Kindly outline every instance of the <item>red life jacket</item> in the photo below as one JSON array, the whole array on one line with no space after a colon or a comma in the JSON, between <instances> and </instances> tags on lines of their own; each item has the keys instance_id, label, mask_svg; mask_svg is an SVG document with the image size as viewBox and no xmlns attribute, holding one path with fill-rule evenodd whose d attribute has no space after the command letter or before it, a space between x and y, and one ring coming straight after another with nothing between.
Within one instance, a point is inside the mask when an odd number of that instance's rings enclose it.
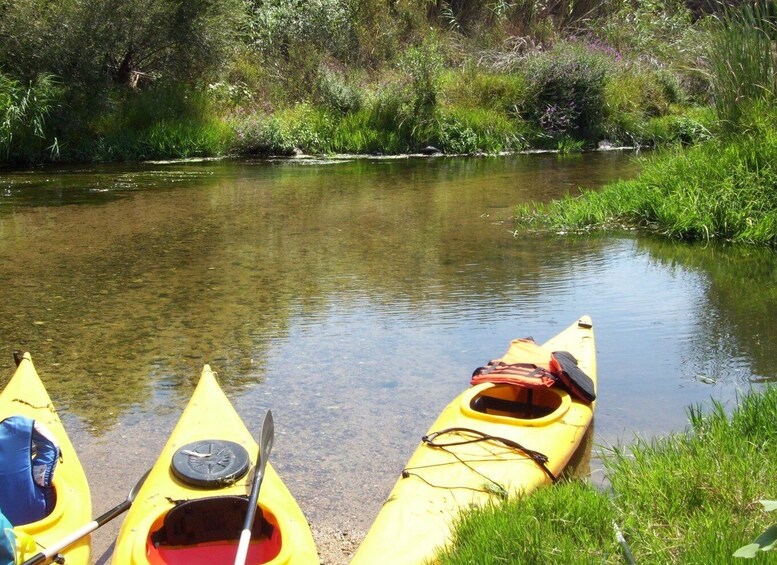
<instances>
[{"instance_id":1,"label":"red life jacket","mask_svg":"<svg viewBox=\"0 0 777 565\"><path fill-rule=\"evenodd\" d=\"M489 382L531 388L545 388L557 385L565 389L574 397L587 403L592 402L596 397L594 384L591 378L580 369L574 356L564 351L553 352L535 343L532 337L512 340L509 350L502 359L489 361L487 365L478 368L472 373L471 385Z\"/></svg>"}]
</instances>

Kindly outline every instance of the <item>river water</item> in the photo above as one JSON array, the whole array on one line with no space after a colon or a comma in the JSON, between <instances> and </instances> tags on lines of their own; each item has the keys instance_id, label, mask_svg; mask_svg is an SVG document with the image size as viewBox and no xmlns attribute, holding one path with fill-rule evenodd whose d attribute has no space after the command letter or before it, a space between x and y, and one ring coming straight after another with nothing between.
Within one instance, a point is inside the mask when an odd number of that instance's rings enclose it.
<instances>
[{"instance_id":1,"label":"river water","mask_svg":"<svg viewBox=\"0 0 777 565\"><path fill-rule=\"evenodd\" d=\"M731 409L738 393L777 377L777 258L772 251L730 246L689 244L632 233L568 235L515 232L509 220L514 204L552 198L637 174L639 167L629 152L561 156L547 154L473 158L345 159L238 162L222 161L57 168L0 173L0 340L0 385L13 373L12 349L28 350L71 434L92 483L95 514L116 505L159 452L196 383L203 364L209 363L250 429L268 407L274 412L276 435L271 460L314 526L357 532L367 529L413 449L443 406L467 386L472 369L503 353L512 338L532 336L540 343L587 313L595 322L599 360L599 397L592 441L594 479L603 473L595 455L609 445L684 430L687 405L719 400ZM119 520L95 534L95 560L106 563Z\"/></svg>"}]
</instances>

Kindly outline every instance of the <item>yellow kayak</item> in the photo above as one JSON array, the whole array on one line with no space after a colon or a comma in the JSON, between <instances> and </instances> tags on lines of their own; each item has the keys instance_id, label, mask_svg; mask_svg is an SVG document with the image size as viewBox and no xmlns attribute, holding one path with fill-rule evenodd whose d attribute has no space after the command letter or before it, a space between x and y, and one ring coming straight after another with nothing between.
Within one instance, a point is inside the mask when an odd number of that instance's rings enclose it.
<instances>
[{"instance_id":1,"label":"yellow kayak","mask_svg":"<svg viewBox=\"0 0 777 565\"><path fill-rule=\"evenodd\" d=\"M81 464L47 392L35 369L29 353L24 353L14 374L0 395L0 420L13 416L25 416L43 424L57 439L62 454L55 469L53 483L56 494L56 503L49 515L38 521L15 527L15 531L32 537L37 544L34 553L58 542L91 520L91 499L87 479ZM86 536L60 552L68 565L87 565L90 558L90 537Z\"/></svg>"},{"instance_id":2,"label":"yellow kayak","mask_svg":"<svg viewBox=\"0 0 777 565\"><path fill-rule=\"evenodd\" d=\"M472 505L484 505L508 496L529 492L554 480L564 468L580 444L592 420L595 402L579 399L560 386L532 389L510 383L482 382L467 389L445 408L415 451L380 511L351 563L355 565L382 563L402 565L434 562L438 550L449 544L452 525L459 512ZM514 340L501 360L490 362L495 366L539 365L537 357L563 351L571 353L577 361L577 367L589 377L588 384L593 390L596 385L596 362L593 326L586 315L540 347L532 343L531 355L527 358L526 340Z\"/></svg>"},{"instance_id":3,"label":"yellow kayak","mask_svg":"<svg viewBox=\"0 0 777 565\"><path fill-rule=\"evenodd\" d=\"M117 565L144 564L204 564L233 563L238 549L238 540L246 513L258 448L256 442L223 392L209 366L205 365L194 393L161 453L137 495L120 529L113 554L113 563ZM258 507L246 563L293 564L318 564L319 558L307 520L289 491L271 465L267 464L258 500Z\"/></svg>"}]
</instances>

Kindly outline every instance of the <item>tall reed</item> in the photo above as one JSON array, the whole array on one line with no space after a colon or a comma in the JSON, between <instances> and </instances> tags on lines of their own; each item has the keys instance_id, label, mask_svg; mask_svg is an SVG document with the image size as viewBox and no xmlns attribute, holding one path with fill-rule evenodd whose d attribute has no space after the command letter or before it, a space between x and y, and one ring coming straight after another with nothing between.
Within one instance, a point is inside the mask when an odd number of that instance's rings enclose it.
<instances>
[{"instance_id":1,"label":"tall reed","mask_svg":"<svg viewBox=\"0 0 777 565\"><path fill-rule=\"evenodd\" d=\"M0 72L0 160L8 162L27 163L40 160L45 149L50 150L50 156L56 156L57 148L56 138L50 137L47 126L47 119L56 102L57 95L55 81L51 76L42 75L26 86Z\"/></svg>"},{"instance_id":2,"label":"tall reed","mask_svg":"<svg viewBox=\"0 0 777 565\"><path fill-rule=\"evenodd\" d=\"M731 10L717 18L712 37L709 55L709 66L716 110L723 125L730 132L737 132L748 107L755 103L773 104L777 97L777 51L773 48L777 34L777 26L773 17L777 8L775 0L758 0Z\"/></svg>"}]
</instances>

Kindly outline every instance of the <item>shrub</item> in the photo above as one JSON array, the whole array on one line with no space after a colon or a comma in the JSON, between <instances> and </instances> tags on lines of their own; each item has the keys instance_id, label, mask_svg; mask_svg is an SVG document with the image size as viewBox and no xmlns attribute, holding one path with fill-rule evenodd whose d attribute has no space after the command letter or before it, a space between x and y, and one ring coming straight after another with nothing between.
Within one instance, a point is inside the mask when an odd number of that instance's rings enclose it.
<instances>
[{"instance_id":1,"label":"shrub","mask_svg":"<svg viewBox=\"0 0 777 565\"><path fill-rule=\"evenodd\" d=\"M650 124L655 122L654 128L663 129L665 133L671 130L683 128L690 124L681 124L680 120L667 116L675 111L679 103L684 102L685 96L678 77L666 69L656 69L646 65L633 63L618 65L610 74L604 89L606 104L609 111L606 123L606 136L612 141L646 144L670 142L674 139L655 138L654 134L661 131L651 132ZM683 136L683 142L689 143L702 138L702 132L696 135L689 131L688 136L678 133ZM671 134L670 138L677 137Z\"/></svg>"},{"instance_id":2,"label":"shrub","mask_svg":"<svg viewBox=\"0 0 777 565\"><path fill-rule=\"evenodd\" d=\"M447 104L456 106L485 108L507 112L513 111L522 106L527 92L527 84L524 76L516 73L506 74L485 72L481 69L473 68L463 71L451 71L444 73L441 83L441 94Z\"/></svg>"},{"instance_id":3,"label":"shrub","mask_svg":"<svg viewBox=\"0 0 777 565\"><path fill-rule=\"evenodd\" d=\"M48 149L50 157L56 157L58 149L57 139L51 136L47 122L52 109L56 107L59 95L59 89L51 76L42 75L25 87L20 83L1 73L0 74L0 159L6 162L23 163L30 163L41 159L44 149Z\"/></svg>"},{"instance_id":4,"label":"shrub","mask_svg":"<svg viewBox=\"0 0 777 565\"><path fill-rule=\"evenodd\" d=\"M195 121L183 122L179 121L171 122L160 121L154 124L139 135L138 146L141 158L186 158L198 156L212 156L222 154L228 145L231 134L230 130L220 122L209 122Z\"/></svg>"},{"instance_id":5,"label":"shrub","mask_svg":"<svg viewBox=\"0 0 777 565\"><path fill-rule=\"evenodd\" d=\"M399 69L408 76L409 83L406 87L410 90L407 102L402 110L403 117L414 124L421 124L431 119L437 106L441 74L443 66L443 61L436 38L432 37L419 47L413 47L407 50L399 61Z\"/></svg>"},{"instance_id":6,"label":"shrub","mask_svg":"<svg viewBox=\"0 0 777 565\"><path fill-rule=\"evenodd\" d=\"M706 127L702 121L686 115L679 116L675 115L657 117L649 121L644 129L644 137L654 145L671 145L676 144L689 145L709 140L711 136L710 130Z\"/></svg>"},{"instance_id":7,"label":"shrub","mask_svg":"<svg viewBox=\"0 0 777 565\"><path fill-rule=\"evenodd\" d=\"M330 141L334 128L331 116L306 104L300 104L294 107L279 111L267 117L254 116L236 120L234 126L234 135L231 150L241 154L262 155L292 155L297 149L309 153L329 152L331 145Z\"/></svg>"},{"instance_id":8,"label":"shrub","mask_svg":"<svg viewBox=\"0 0 777 565\"><path fill-rule=\"evenodd\" d=\"M319 71L316 87L317 99L324 107L341 114L353 113L361 109L363 102L363 96L361 90L356 86L348 82L345 76L341 73L324 65Z\"/></svg>"},{"instance_id":9,"label":"shrub","mask_svg":"<svg viewBox=\"0 0 777 565\"><path fill-rule=\"evenodd\" d=\"M449 111L440 121L439 131L436 138L433 142L446 152L455 153L496 152L506 150L518 150L525 147L525 140L519 124L515 121L510 119L503 113L492 110L479 109Z\"/></svg>"},{"instance_id":10,"label":"shrub","mask_svg":"<svg viewBox=\"0 0 777 565\"><path fill-rule=\"evenodd\" d=\"M261 51L269 55L287 57L294 46L307 45L320 52L329 53L341 60L349 60L356 49L356 33L348 3L340 0L293 0L285 2L274 1L266 2L254 2L249 30L252 42Z\"/></svg>"},{"instance_id":11,"label":"shrub","mask_svg":"<svg viewBox=\"0 0 777 565\"><path fill-rule=\"evenodd\" d=\"M577 44L561 43L548 52L537 55L529 60L526 71L529 86L526 113L527 117L540 127L545 134L553 138L565 135L592 141L599 139L604 131L604 120L607 115L604 91L607 65L610 61L606 55Z\"/></svg>"},{"instance_id":12,"label":"shrub","mask_svg":"<svg viewBox=\"0 0 777 565\"><path fill-rule=\"evenodd\" d=\"M690 25L692 15L683 2L678 0L636 0L632 2L617 3L618 8L607 17L603 18L593 30L599 37L620 51L636 53L650 58L671 61L694 50L693 42L696 38Z\"/></svg>"},{"instance_id":13,"label":"shrub","mask_svg":"<svg viewBox=\"0 0 777 565\"><path fill-rule=\"evenodd\" d=\"M244 11L241 0L190 0L184 3L173 0L79 0L63 2L50 2L46 0L4 2L0 24L0 64L21 77L43 73L56 75L67 80L67 86L75 90L102 89L109 83L121 84L133 88L160 78L170 81L194 81L218 68L231 53L238 36L236 32Z\"/></svg>"},{"instance_id":14,"label":"shrub","mask_svg":"<svg viewBox=\"0 0 777 565\"><path fill-rule=\"evenodd\" d=\"M367 153L371 154L384 153L405 153L411 150L411 137L409 131L392 127L382 120L373 109L364 109L358 112L346 115L339 119L335 125L331 138L331 151L345 153Z\"/></svg>"}]
</instances>

